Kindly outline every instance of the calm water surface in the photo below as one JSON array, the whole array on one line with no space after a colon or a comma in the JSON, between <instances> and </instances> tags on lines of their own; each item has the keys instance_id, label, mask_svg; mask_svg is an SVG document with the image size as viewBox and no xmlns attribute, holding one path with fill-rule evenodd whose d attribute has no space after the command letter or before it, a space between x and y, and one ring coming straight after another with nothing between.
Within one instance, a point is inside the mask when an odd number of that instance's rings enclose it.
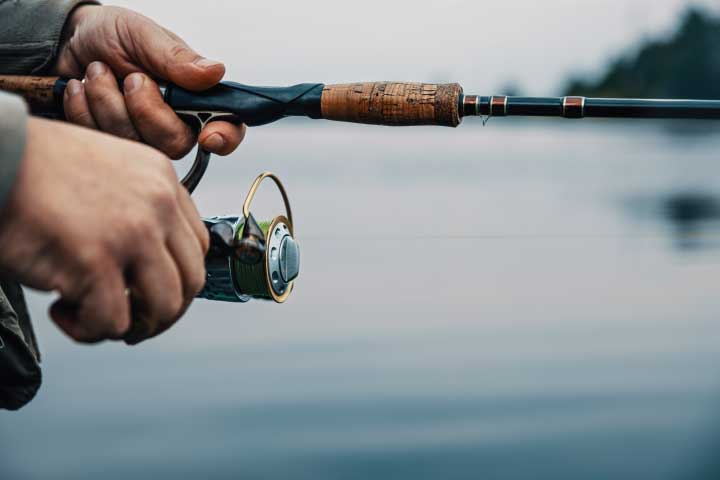
<instances>
[{"instance_id":1,"label":"calm water surface","mask_svg":"<svg viewBox=\"0 0 720 480\"><path fill-rule=\"evenodd\" d=\"M245 147L229 159L217 159L196 196L204 214L238 213L249 182L262 170L273 170L286 180L293 202L303 257L301 279L287 305L196 303L185 319L164 337L135 349L114 345L77 347L61 336L46 318L47 296L33 294L30 298L45 355L45 384L36 401L20 413L0 413L0 474L7 479L63 478L432 479L716 478L716 454L720 442L720 250L715 249L720 232L713 223L666 213L672 198L720 193L719 136L669 133L668 127L614 127L605 123L525 123L510 127L495 119L485 128L469 124L458 130L430 129L400 130L290 122L249 132ZM258 217L277 212L281 204L269 186L258 200Z\"/></svg>"}]
</instances>

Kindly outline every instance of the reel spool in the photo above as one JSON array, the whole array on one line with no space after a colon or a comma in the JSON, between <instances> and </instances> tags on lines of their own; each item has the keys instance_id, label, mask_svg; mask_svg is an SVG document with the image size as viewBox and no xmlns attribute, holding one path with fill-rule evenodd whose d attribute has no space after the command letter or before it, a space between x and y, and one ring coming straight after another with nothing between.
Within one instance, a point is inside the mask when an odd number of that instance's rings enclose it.
<instances>
[{"instance_id":1,"label":"reel spool","mask_svg":"<svg viewBox=\"0 0 720 480\"><path fill-rule=\"evenodd\" d=\"M267 172L258 176L251 187L244 203L242 217L230 216L203 218L210 235L210 248L206 257L206 285L196 297L217 301L244 303L254 298L284 303L290 295L299 272L299 248L295 239L292 213L287 193L282 183L275 174ZM271 179L276 185L283 199L287 216L277 216L272 221L259 224L249 210L260 184L266 179ZM211 154L199 146L193 166L181 182L192 194L206 172Z\"/></svg>"}]
</instances>

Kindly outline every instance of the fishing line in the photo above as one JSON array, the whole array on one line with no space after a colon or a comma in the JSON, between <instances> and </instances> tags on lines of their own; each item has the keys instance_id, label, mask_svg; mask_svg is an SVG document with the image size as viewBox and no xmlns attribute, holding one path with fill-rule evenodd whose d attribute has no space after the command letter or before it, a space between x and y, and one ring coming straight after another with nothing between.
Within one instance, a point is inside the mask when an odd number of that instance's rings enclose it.
<instances>
[{"instance_id":1,"label":"fishing line","mask_svg":"<svg viewBox=\"0 0 720 480\"><path fill-rule=\"evenodd\" d=\"M444 241L487 240L553 240L557 239L580 240L605 240L624 239L639 240L643 239L654 240L662 240L667 239L668 235L657 234L653 235L649 234L567 234L531 234L525 235L505 234L489 235L435 235L379 236L301 236L302 242L316 242L320 241L337 242L389 241L411 241L415 240ZM687 235L688 238L701 239L715 239L720 241L720 234L698 234Z\"/></svg>"}]
</instances>

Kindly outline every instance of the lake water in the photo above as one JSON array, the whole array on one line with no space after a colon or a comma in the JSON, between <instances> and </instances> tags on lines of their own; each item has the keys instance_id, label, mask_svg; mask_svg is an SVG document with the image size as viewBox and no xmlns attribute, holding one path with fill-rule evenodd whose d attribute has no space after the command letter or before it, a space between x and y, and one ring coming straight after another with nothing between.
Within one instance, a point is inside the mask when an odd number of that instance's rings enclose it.
<instances>
[{"instance_id":1,"label":"lake water","mask_svg":"<svg viewBox=\"0 0 720 480\"><path fill-rule=\"evenodd\" d=\"M247 479L497 479L718 478L720 434L720 235L711 203L720 191L720 136L676 131L672 125L620 125L603 122L516 122L493 119L485 129L473 121L458 129L392 129L292 121L249 131L245 146L229 159L216 159L195 197L205 215L237 213L252 179L262 170L273 170L285 180L293 204L302 255L302 274L287 305L196 303L186 317L164 337L135 348L107 344L91 347L73 345L46 319L47 295L29 296L43 348L45 383L37 399L20 413L0 413L0 477L10 479L242 478ZM257 218L280 212L281 203L269 186L257 200Z\"/></svg>"}]
</instances>

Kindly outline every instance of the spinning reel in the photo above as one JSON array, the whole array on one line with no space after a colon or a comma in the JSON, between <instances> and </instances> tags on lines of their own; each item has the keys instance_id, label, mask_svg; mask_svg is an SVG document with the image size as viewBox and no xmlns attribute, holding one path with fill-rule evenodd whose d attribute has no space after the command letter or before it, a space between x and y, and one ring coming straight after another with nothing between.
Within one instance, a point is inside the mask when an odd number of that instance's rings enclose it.
<instances>
[{"instance_id":1,"label":"spinning reel","mask_svg":"<svg viewBox=\"0 0 720 480\"><path fill-rule=\"evenodd\" d=\"M223 216L202 219L210 234L210 248L205 260L206 268L206 285L197 297L218 301L243 303L255 298L284 303L290 295L299 272L299 248L294 236L293 218L289 200L285 189L278 177L267 171L257 177L250 189L243 206L242 216ZM287 215L279 215L269 222L257 222L249 208L261 183L267 179L273 180L283 199ZM196 158L190 170L181 182L191 194L207 170L211 154L199 146Z\"/></svg>"}]
</instances>

